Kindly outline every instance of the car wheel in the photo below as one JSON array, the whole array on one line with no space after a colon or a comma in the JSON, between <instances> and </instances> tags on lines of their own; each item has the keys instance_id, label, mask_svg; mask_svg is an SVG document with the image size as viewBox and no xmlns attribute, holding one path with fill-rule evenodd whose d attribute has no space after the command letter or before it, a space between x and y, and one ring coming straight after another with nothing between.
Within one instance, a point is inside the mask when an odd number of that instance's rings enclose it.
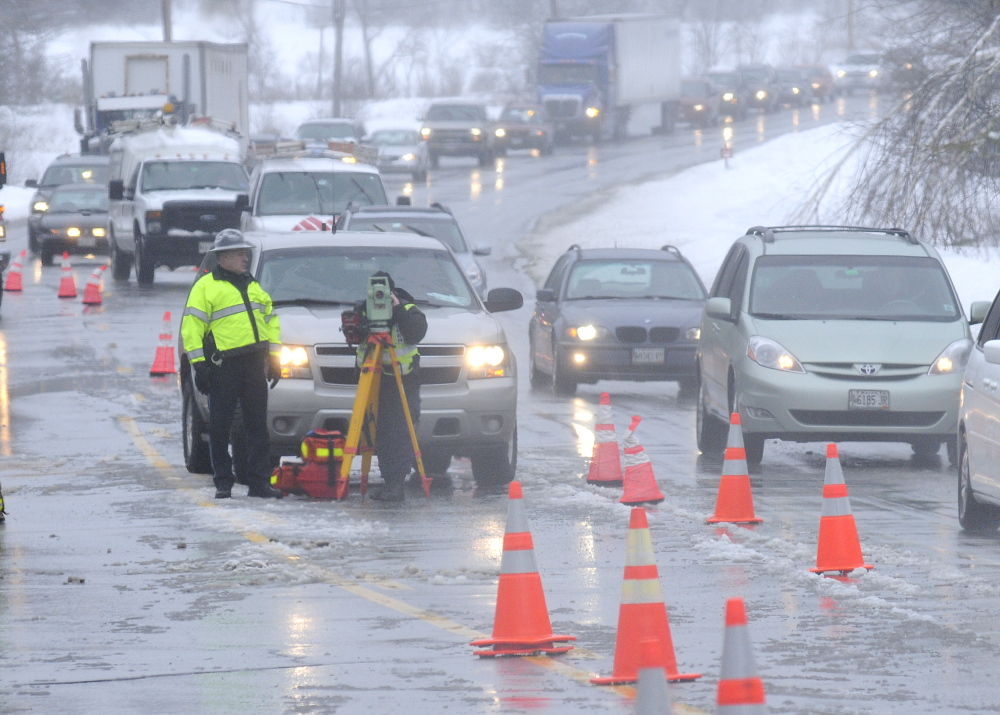
<instances>
[{"instance_id":1,"label":"car wheel","mask_svg":"<svg viewBox=\"0 0 1000 715\"><path fill-rule=\"evenodd\" d=\"M195 401L194 388L190 381L184 381L182 388L182 440L185 465L189 473L198 474L212 474L212 469L209 445L204 437L207 432L207 427Z\"/></svg>"},{"instance_id":2,"label":"car wheel","mask_svg":"<svg viewBox=\"0 0 1000 715\"><path fill-rule=\"evenodd\" d=\"M1000 525L1000 508L977 501L971 487L971 471L969 465L969 458L967 441L963 435L959 450L958 489L958 518L961 526L964 530L972 532L992 532Z\"/></svg>"},{"instance_id":3,"label":"car wheel","mask_svg":"<svg viewBox=\"0 0 1000 715\"><path fill-rule=\"evenodd\" d=\"M34 231L29 228L28 235L28 243L29 249L33 255L39 255L39 247L38 238Z\"/></svg>"},{"instance_id":4,"label":"car wheel","mask_svg":"<svg viewBox=\"0 0 1000 715\"><path fill-rule=\"evenodd\" d=\"M911 441L911 446L915 456L919 459L928 459L937 455L941 446L941 441L933 439L923 439Z\"/></svg>"},{"instance_id":5,"label":"car wheel","mask_svg":"<svg viewBox=\"0 0 1000 715\"><path fill-rule=\"evenodd\" d=\"M119 250L113 233L109 234L110 260L113 280L116 282L128 282L132 267L132 257Z\"/></svg>"},{"instance_id":6,"label":"car wheel","mask_svg":"<svg viewBox=\"0 0 1000 715\"><path fill-rule=\"evenodd\" d=\"M431 168L435 169L439 168L439 156L433 152L429 154L429 160Z\"/></svg>"},{"instance_id":7,"label":"car wheel","mask_svg":"<svg viewBox=\"0 0 1000 715\"><path fill-rule=\"evenodd\" d=\"M473 477L478 487L500 486L508 483L514 479L516 470L517 456L517 429L516 424L510 442L506 445L500 445L475 451L471 457L471 462Z\"/></svg>"},{"instance_id":8,"label":"car wheel","mask_svg":"<svg viewBox=\"0 0 1000 715\"><path fill-rule=\"evenodd\" d=\"M557 348L553 347L552 385L554 393L558 395L569 396L575 394L578 382L570 375L568 375L562 357L558 352Z\"/></svg>"},{"instance_id":9,"label":"car wheel","mask_svg":"<svg viewBox=\"0 0 1000 715\"><path fill-rule=\"evenodd\" d=\"M433 476L439 476L445 474L451 465L452 457L450 453L431 450L424 452L422 451L421 458L426 474Z\"/></svg>"},{"instance_id":10,"label":"car wheel","mask_svg":"<svg viewBox=\"0 0 1000 715\"><path fill-rule=\"evenodd\" d=\"M51 247L44 243L40 247L38 254L42 265L45 266L52 266L53 264L54 253Z\"/></svg>"},{"instance_id":11,"label":"car wheel","mask_svg":"<svg viewBox=\"0 0 1000 715\"><path fill-rule=\"evenodd\" d=\"M744 446L748 470L755 470L759 468L761 464L764 450L765 438L759 435L744 433Z\"/></svg>"},{"instance_id":12,"label":"car wheel","mask_svg":"<svg viewBox=\"0 0 1000 715\"><path fill-rule=\"evenodd\" d=\"M141 234L137 234L135 245L135 257L136 277L138 285L151 285L154 281L154 265L152 257L148 255L148 251L144 245L144 241Z\"/></svg>"},{"instance_id":13,"label":"car wheel","mask_svg":"<svg viewBox=\"0 0 1000 715\"><path fill-rule=\"evenodd\" d=\"M492 151L486 151L478 155L478 163L480 167L489 167L494 160L494 156Z\"/></svg>"},{"instance_id":14,"label":"car wheel","mask_svg":"<svg viewBox=\"0 0 1000 715\"><path fill-rule=\"evenodd\" d=\"M534 389L539 389L551 384L551 378L547 375L539 370L537 366L534 346L533 341L529 340L529 380L530 386Z\"/></svg>"},{"instance_id":15,"label":"car wheel","mask_svg":"<svg viewBox=\"0 0 1000 715\"><path fill-rule=\"evenodd\" d=\"M705 404L704 387L702 384L699 388L698 406L696 412L696 430L697 446L702 453L713 453L721 451L725 447L728 434L728 428L723 422L709 412Z\"/></svg>"},{"instance_id":16,"label":"car wheel","mask_svg":"<svg viewBox=\"0 0 1000 715\"><path fill-rule=\"evenodd\" d=\"M946 440L946 445L949 464L956 467L958 463L958 445L957 440L954 436Z\"/></svg>"}]
</instances>

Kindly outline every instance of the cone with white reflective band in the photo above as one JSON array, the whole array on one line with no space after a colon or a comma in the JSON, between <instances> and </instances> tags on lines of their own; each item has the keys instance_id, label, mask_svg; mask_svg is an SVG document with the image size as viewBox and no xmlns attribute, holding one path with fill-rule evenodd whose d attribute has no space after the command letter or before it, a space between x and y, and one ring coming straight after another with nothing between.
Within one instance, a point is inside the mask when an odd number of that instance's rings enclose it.
<instances>
[{"instance_id":1,"label":"cone with white reflective band","mask_svg":"<svg viewBox=\"0 0 1000 715\"><path fill-rule=\"evenodd\" d=\"M640 667L637 680L634 715L672 715L673 711L668 685L662 665L662 652L659 642L654 639L646 639L640 643Z\"/></svg>"},{"instance_id":2,"label":"cone with white reflective band","mask_svg":"<svg viewBox=\"0 0 1000 715\"><path fill-rule=\"evenodd\" d=\"M150 370L150 376L160 376L172 374L176 374L175 363L175 356L172 333L171 322L171 313L168 311L164 313L162 327L159 336L160 343L156 351L153 364Z\"/></svg>"},{"instance_id":3,"label":"cone with white reflective band","mask_svg":"<svg viewBox=\"0 0 1000 715\"><path fill-rule=\"evenodd\" d=\"M520 482L512 481L509 486L508 512L492 637L471 642L472 646L493 646L493 650L474 651L477 656L531 655L539 653L557 654L569 651L574 646L555 646L557 642L576 640L574 636L553 634L541 581L534 554L533 543L523 503L523 494Z\"/></svg>"},{"instance_id":4,"label":"cone with white reflective band","mask_svg":"<svg viewBox=\"0 0 1000 715\"><path fill-rule=\"evenodd\" d=\"M102 303L101 286L103 272L107 269L107 265L102 265L94 270L90 276L85 287L82 303L88 305L98 305Z\"/></svg>"},{"instance_id":5,"label":"cone with white reflective band","mask_svg":"<svg viewBox=\"0 0 1000 715\"><path fill-rule=\"evenodd\" d=\"M733 412L731 416L729 433L717 498L715 513L707 519L707 523L759 523L764 520L755 516L751 486L748 470L739 413Z\"/></svg>"},{"instance_id":6,"label":"cone with white reflective band","mask_svg":"<svg viewBox=\"0 0 1000 715\"><path fill-rule=\"evenodd\" d=\"M858 568L873 569L872 565L864 563L855 521L851 509L847 487L843 475L836 444L830 443L827 447L827 458L823 494L823 505L819 531L816 568L810 569L813 573L838 572L846 573Z\"/></svg>"},{"instance_id":7,"label":"cone with white reflective band","mask_svg":"<svg viewBox=\"0 0 1000 715\"><path fill-rule=\"evenodd\" d=\"M757 672L747 630L747 619L743 599L733 598L727 601L725 620L725 631L720 678L717 691L718 715L766 715L768 711L765 700L765 693L762 681Z\"/></svg>"},{"instance_id":8,"label":"cone with white reflective band","mask_svg":"<svg viewBox=\"0 0 1000 715\"><path fill-rule=\"evenodd\" d=\"M601 393L595 428L595 441L587 479L587 483L603 486L621 487L623 482L623 477L618 444L612 417L612 413L609 393Z\"/></svg>"},{"instance_id":9,"label":"cone with white reflective band","mask_svg":"<svg viewBox=\"0 0 1000 715\"><path fill-rule=\"evenodd\" d=\"M17 259L13 261L10 268L5 282L3 288L4 291L15 292L20 292L23 288L22 273L23 263L26 258L27 250L22 250Z\"/></svg>"},{"instance_id":10,"label":"cone with white reflective band","mask_svg":"<svg viewBox=\"0 0 1000 715\"><path fill-rule=\"evenodd\" d=\"M641 659L641 644L643 640L654 639L659 643L661 658L660 665L669 681L686 681L700 678L702 674L681 674L677 672L676 658L666 608L664 602L645 509L639 507L631 509L624 574L612 676L592 678L591 683L606 685L636 682Z\"/></svg>"},{"instance_id":11,"label":"cone with white reflective band","mask_svg":"<svg viewBox=\"0 0 1000 715\"><path fill-rule=\"evenodd\" d=\"M634 506L645 503L657 503L664 500L664 496L659 489L654 476L650 461L643 448L634 435L635 430L641 421L641 417L633 416L631 424L624 434L622 442L624 449L625 470L623 482L624 490L620 503Z\"/></svg>"},{"instance_id":12,"label":"cone with white reflective band","mask_svg":"<svg viewBox=\"0 0 1000 715\"><path fill-rule=\"evenodd\" d=\"M64 252L62 256L61 269L61 277L58 295L59 298L75 298L77 294L75 279L70 262L68 252Z\"/></svg>"}]
</instances>

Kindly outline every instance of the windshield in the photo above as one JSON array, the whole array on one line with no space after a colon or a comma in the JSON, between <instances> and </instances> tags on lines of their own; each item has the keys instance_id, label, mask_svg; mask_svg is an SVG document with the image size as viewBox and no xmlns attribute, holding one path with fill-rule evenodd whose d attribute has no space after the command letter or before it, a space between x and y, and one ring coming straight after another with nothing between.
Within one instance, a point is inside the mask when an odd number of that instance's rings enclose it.
<instances>
[{"instance_id":1,"label":"windshield","mask_svg":"<svg viewBox=\"0 0 1000 715\"><path fill-rule=\"evenodd\" d=\"M370 143L376 146L403 146L419 144L420 140L419 134L415 131L411 130L379 130L372 133L369 139Z\"/></svg>"},{"instance_id":2,"label":"windshield","mask_svg":"<svg viewBox=\"0 0 1000 715\"><path fill-rule=\"evenodd\" d=\"M388 204L379 174L367 172L314 172L294 171L290 172L272 172L264 175L256 202L256 215L305 215L309 214L328 215L340 214L352 200L363 206Z\"/></svg>"},{"instance_id":3,"label":"windshield","mask_svg":"<svg viewBox=\"0 0 1000 715\"><path fill-rule=\"evenodd\" d=\"M106 184L108 168L107 163L98 165L52 165L45 172L40 183L41 186L56 186L68 184Z\"/></svg>"},{"instance_id":4,"label":"windshield","mask_svg":"<svg viewBox=\"0 0 1000 715\"><path fill-rule=\"evenodd\" d=\"M425 119L432 121L482 121L486 119L484 110L480 107L471 105L434 105L429 108Z\"/></svg>"},{"instance_id":5,"label":"windshield","mask_svg":"<svg viewBox=\"0 0 1000 715\"><path fill-rule=\"evenodd\" d=\"M762 256L756 260L750 295L750 313L756 317L782 319L816 319L908 321L951 321L961 317L958 305L941 263L931 258L888 256Z\"/></svg>"},{"instance_id":6,"label":"windshield","mask_svg":"<svg viewBox=\"0 0 1000 715\"><path fill-rule=\"evenodd\" d=\"M370 218L352 218L346 230L356 231L409 232L424 236L429 236L439 239L455 252L460 253L468 252L467 246L457 225L451 221L428 219L418 217L388 218L384 219Z\"/></svg>"},{"instance_id":7,"label":"windshield","mask_svg":"<svg viewBox=\"0 0 1000 715\"><path fill-rule=\"evenodd\" d=\"M768 71L764 68L754 68L744 67L739 70L740 73L747 82L760 83L768 81Z\"/></svg>"},{"instance_id":8,"label":"windshield","mask_svg":"<svg viewBox=\"0 0 1000 715\"><path fill-rule=\"evenodd\" d=\"M510 123L540 123L541 119L537 109L528 107L509 107L504 109L500 117L500 121Z\"/></svg>"},{"instance_id":9,"label":"windshield","mask_svg":"<svg viewBox=\"0 0 1000 715\"><path fill-rule=\"evenodd\" d=\"M803 73L799 70L777 70L777 77L779 81L792 82L800 82L803 78Z\"/></svg>"},{"instance_id":10,"label":"windshield","mask_svg":"<svg viewBox=\"0 0 1000 715\"><path fill-rule=\"evenodd\" d=\"M537 83L541 85L582 84L598 84L600 80L600 68L594 65L586 64L544 64L539 66Z\"/></svg>"},{"instance_id":11,"label":"windshield","mask_svg":"<svg viewBox=\"0 0 1000 715\"><path fill-rule=\"evenodd\" d=\"M847 57L844 64L853 65L874 65L879 63L880 59L879 55L875 54L861 54L857 55L852 55Z\"/></svg>"},{"instance_id":12,"label":"windshield","mask_svg":"<svg viewBox=\"0 0 1000 715\"><path fill-rule=\"evenodd\" d=\"M700 81L683 81L681 85L681 96L691 98L700 98L709 96L710 92L707 83Z\"/></svg>"},{"instance_id":13,"label":"windshield","mask_svg":"<svg viewBox=\"0 0 1000 715\"><path fill-rule=\"evenodd\" d=\"M368 278L380 269L389 273L398 287L410 293L418 303L438 307L460 307L476 309L476 301L453 257L445 251L420 248L402 248L326 246L275 249L264 252L260 259L259 282L275 302L302 300L310 300L350 305L366 297Z\"/></svg>"},{"instance_id":14,"label":"windshield","mask_svg":"<svg viewBox=\"0 0 1000 715\"><path fill-rule=\"evenodd\" d=\"M705 296L702 286L690 267L681 261L657 260L647 261L637 260L585 260L575 264L570 275L566 299L617 298L703 300Z\"/></svg>"},{"instance_id":15,"label":"windshield","mask_svg":"<svg viewBox=\"0 0 1000 715\"><path fill-rule=\"evenodd\" d=\"M232 162L212 161L156 161L147 163L143 166L142 179L142 191L178 190L216 188L232 191L247 191L248 179L241 165Z\"/></svg>"},{"instance_id":16,"label":"windshield","mask_svg":"<svg viewBox=\"0 0 1000 715\"><path fill-rule=\"evenodd\" d=\"M712 72L707 75L713 82L723 87L730 88L738 84L738 79L735 73L729 72Z\"/></svg>"},{"instance_id":17,"label":"windshield","mask_svg":"<svg viewBox=\"0 0 1000 715\"><path fill-rule=\"evenodd\" d=\"M94 211L92 212L108 212L108 193L103 190L86 190L67 188L56 190L49 201L49 213Z\"/></svg>"},{"instance_id":18,"label":"windshield","mask_svg":"<svg viewBox=\"0 0 1000 715\"><path fill-rule=\"evenodd\" d=\"M301 125L297 131L297 139L306 140L326 141L330 139L350 139L355 138L355 130L352 124L348 123L316 123Z\"/></svg>"}]
</instances>

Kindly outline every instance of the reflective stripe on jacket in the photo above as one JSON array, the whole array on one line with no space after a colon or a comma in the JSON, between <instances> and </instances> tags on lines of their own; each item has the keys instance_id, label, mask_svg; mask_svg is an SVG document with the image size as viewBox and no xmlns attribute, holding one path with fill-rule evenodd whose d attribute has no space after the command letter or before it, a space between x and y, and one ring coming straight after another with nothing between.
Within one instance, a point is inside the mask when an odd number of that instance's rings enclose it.
<instances>
[{"instance_id":1,"label":"reflective stripe on jacket","mask_svg":"<svg viewBox=\"0 0 1000 715\"><path fill-rule=\"evenodd\" d=\"M402 375L408 375L414 368L414 360L419 355L418 347L414 344L407 344L398 325L393 325L390 329L391 338ZM362 342L357 346L356 355L356 364L358 368L362 367L366 351L366 342ZM391 357L387 349L382 354L382 362L384 367L391 366ZM419 311L412 302L403 305L404 310L409 311L415 309Z\"/></svg>"},{"instance_id":2,"label":"reflective stripe on jacket","mask_svg":"<svg viewBox=\"0 0 1000 715\"><path fill-rule=\"evenodd\" d=\"M281 349L279 317L272 312L272 299L255 280L249 279L244 293L217 268L196 281L189 295L181 326L181 331L185 353L192 364L213 356L204 354L206 338L211 335L215 353L233 355L254 350L268 351L277 355Z\"/></svg>"}]
</instances>

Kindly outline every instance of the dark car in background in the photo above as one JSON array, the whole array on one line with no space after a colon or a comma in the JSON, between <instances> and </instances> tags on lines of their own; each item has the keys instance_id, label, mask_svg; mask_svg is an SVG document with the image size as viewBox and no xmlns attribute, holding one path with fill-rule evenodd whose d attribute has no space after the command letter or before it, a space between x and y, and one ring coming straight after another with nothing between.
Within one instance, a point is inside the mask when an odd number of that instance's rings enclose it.
<instances>
[{"instance_id":1,"label":"dark car in background","mask_svg":"<svg viewBox=\"0 0 1000 715\"><path fill-rule=\"evenodd\" d=\"M296 138L305 142L308 148L315 148L326 149L329 141L360 144L365 132L364 126L359 120L348 118L319 118L303 122L296 130Z\"/></svg>"},{"instance_id":2,"label":"dark car in background","mask_svg":"<svg viewBox=\"0 0 1000 715\"><path fill-rule=\"evenodd\" d=\"M776 73L779 103L799 107L812 102L811 81L803 70L794 68L777 68Z\"/></svg>"},{"instance_id":3,"label":"dark car in background","mask_svg":"<svg viewBox=\"0 0 1000 715\"><path fill-rule=\"evenodd\" d=\"M550 154L553 150L555 130L543 106L531 104L512 103L505 106L500 115L495 132L497 148L502 154L511 149L537 149L542 155Z\"/></svg>"},{"instance_id":4,"label":"dark car in background","mask_svg":"<svg viewBox=\"0 0 1000 715\"><path fill-rule=\"evenodd\" d=\"M38 256L40 249L38 239L42 218L49 209L49 198L58 186L69 184L98 185L105 188L107 182L109 157L97 155L65 155L56 158L46 169L40 180L31 179L25 182L25 186L37 189L31 200L31 211L28 218L28 233L29 249Z\"/></svg>"},{"instance_id":5,"label":"dark car in background","mask_svg":"<svg viewBox=\"0 0 1000 715\"><path fill-rule=\"evenodd\" d=\"M66 184L56 188L49 198L49 209L41 216L36 239L42 265L51 265L54 256L65 251L74 254L109 253L107 234L109 199L105 185L85 184Z\"/></svg>"},{"instance_id":6,"label":"dark car in background","mask_svg":"<svg viewBox=\"0 0 1000 715\"><path fill-rule=\"evenodd\" d=\"M707 290L691 265L673 245L656 249L584 249L574 245L558 259L542 288L537 291L535 310L529 324L529 375L533 388L551 384L557 394L572 395L579 383L594 383L602 379L641 381L675 381L689 394L697 387L696 353Z\"/></svg>"},{"instance_id":7,"label":"dark car in background","mask_svg":"<svg viewBox=\"0 0 1000 715\"><path fill-rule=\"evenodd\" d=\"M706 72L704 77L718 87L720 100L720 112L725 115L737 120L745 117L749 104L749 92L740 74L733 70L720 70Z\"/></svg>"},{"instance_id":8,"label":"dark car in background","mask_svg":"<svg viewBox=\"0 0 1000 715\"><path fill-rule=\"evenodd\" d=\"M743 84L746 88L749 96L748 100L750 108L758 108L767 113L775 111L780 107L778 79L776 71L771 65L765 64L757 65L741 65L736 68L736 72L740 75Z\"/></svg>"},{"instance_id":9,"label":"dark car in background","mask_svg":"<svg viewBox=\"0 0 1000 715\"><path fill-rule=\"evenodd\" d=\"M690 77L681 79L681 96L679 104L679 120L688 122L693 126L711 126L717 123L722 113L722 93L719 88L708 79L701 77Z\"/></svg>"},{"instance_id":10,"label":"dark car in background","mask_svg":"<svg viewBox=\"0 0 1000 715\"><path fill-rule=\"evenodd\" d=\"M896 92L910 92L916 89L929 75L929 70L924 62L922 53L919 49L910 47L898 47L886 51L882 56L883 82L885 89Z\"/></svg>"},{"instance_id":11,"label":"dark car in background","mask_svg":"<svg viewBox=\"0 0 1000 715\"><path fill-rule=\"evenodd\" d=\"M819 102L831 101L836 94L836 87L833 75L828 67L822 64L805 64L796 66L804 75L808 81L811 92L812 99Z\"/></svg>"}]
</instances>

